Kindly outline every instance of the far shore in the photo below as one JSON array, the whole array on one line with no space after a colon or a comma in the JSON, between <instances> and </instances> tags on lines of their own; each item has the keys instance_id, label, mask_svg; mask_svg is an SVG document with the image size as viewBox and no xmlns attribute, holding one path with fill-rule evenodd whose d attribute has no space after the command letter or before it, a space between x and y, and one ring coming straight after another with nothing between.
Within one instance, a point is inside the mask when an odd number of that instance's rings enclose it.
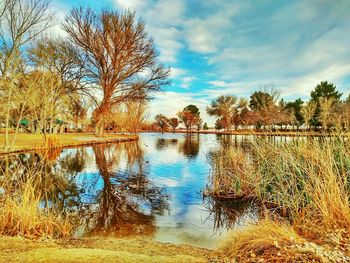
<instances>
[{"instance_id":1,"label":"far shore","mask_svg":"<svg viewBox=\"0 0 350 263\"><path fill-rule=\"evenodd\" d=\"M114 143L130 141L138 140L138 136L129 134L105 134L104 137L96 137L91 133L76 133L54 134L49 134L47 138L52 138L53 142L50 146L44 144L43 140L43 136L39 134L23 134L21 133L17 135L14 145L11 150L7 152L4 151L5 136L1 133L0 140L0 154L15 153L36 150L44 150L48 148L61 148L81 146L88 145L106 143ZM14 134L10 134L10 141L12 141Z\"/></svg>"},{"instance_id":2,"label":"far shore","mask_svg":"<svg viewBox=\"0 0 350 263\"><path fill-rule=\"evenodd\" d=\"M168 130L163 132L165 133L186 133L203 134L207 134L230 135L241 135L248 136L246 135L261 136L278 136L301 137L322 137L327 136L325 137L330 137L349 136L350 134L349 132L339 133L333 132L329 132L325 133L317 131L265 131L243 130L222 131L208 130L209 131L201 130L200 131L194 130L190 131L182 130L178 130L174 131ZM138 131L141 133L161 133L161 131Z\"/></svg>"}]
</instances>

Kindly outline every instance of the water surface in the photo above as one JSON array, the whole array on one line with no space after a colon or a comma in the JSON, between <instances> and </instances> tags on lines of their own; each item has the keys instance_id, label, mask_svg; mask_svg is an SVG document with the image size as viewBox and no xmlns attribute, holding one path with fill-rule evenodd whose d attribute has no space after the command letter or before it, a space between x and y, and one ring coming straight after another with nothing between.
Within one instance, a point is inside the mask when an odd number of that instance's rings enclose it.
<instances>
[{"instance_id":1,"label":"water surface","mask_svg":"<svg viewBox=\"0 0 350 263\"><path fill-rule=\"evenodd\" d=\"M115 144L105 144L76 148L55 150L46 158L49 162L46 168L47 174L42 179L42 189L50 190L50 203L45 205L55 206L74 215L76 219L75 236L87 236L102 235L119 237L148 235L158 241L179 244L187 244L210 248L215 247L216 241L224 235L229 229L243 227L250 222L256 220L256 209L252 204L241 201L224 202L211 199L203 199L203 192L206 188L210 171L210 155L224 145L231 144L235 147L241 147L247 138L243 136L239 137L196 134L189 135L183 134L159 134L145 133L140 135L139 141L127 142ZM43 157L37 153L26 153L19 156L22 161L39 160Z\"/></svg>"}]
</instances>

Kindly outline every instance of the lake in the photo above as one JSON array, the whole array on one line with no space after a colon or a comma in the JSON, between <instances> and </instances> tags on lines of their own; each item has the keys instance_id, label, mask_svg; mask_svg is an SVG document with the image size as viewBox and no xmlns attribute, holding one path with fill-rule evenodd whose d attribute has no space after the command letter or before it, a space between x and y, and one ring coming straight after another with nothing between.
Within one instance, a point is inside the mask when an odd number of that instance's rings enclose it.
<instances>
[{"instance_id":1,"label":"lake","mask_svg":"<svg viewBox=\"0 0 350 263\"><path fill-rule=\"evenodd\" d=\"M232 144L236 148L246 144L247 136L235 136L207 134L177 134L141 133L138 141L110 144L103 144L84 147L52 150L45 159L45 177L40 179L41 190L45 190L47 199L41 206L54 206L73 215L75 224L74 235L78 237L87 236L112 236L117 237L140 236L149 236L158 241L179 244L188 244L208 248L215 248L218 239L222 238L229 229L240 228L256 220L258 212L254 204L246 201L221 201L203 197L203 191L206 189L210 172L210 156L225 145ZM21 163L40 162L45 158L39 153L25 153L17 155Z\"/></svg>"}]
</instances>

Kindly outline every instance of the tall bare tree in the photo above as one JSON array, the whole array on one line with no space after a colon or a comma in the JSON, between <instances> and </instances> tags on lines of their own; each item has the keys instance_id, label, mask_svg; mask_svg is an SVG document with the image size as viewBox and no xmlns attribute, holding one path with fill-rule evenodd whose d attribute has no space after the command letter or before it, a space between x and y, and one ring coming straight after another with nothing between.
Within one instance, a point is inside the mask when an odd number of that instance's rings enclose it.
<instances>
[{"instance_id":1,"label":"tall bare tree","mask_svg":"<svg viewBox=\"0 0 350 263\"><path fill-rule=\"evenodd\" d=\"M136 22L134 14L128 13L120 13L112 11L101 11L97 13L90 9L74 8L66 18L64 26L65 31L69 34L70 38L79 48L84 53L85 59L86 80L95 85L100 89L101 97L95 110L94 114L96 121L95 135L102 137L105 125L104 116L108 115L113 107L126 100L144 100L149 98L151 92L160 90L161 86L169 84L168 75L169 70L157 61L158 54L155 49L153 41L147 34L145 30L144 23L140 21Z\"/></svg>"}]
</instances>

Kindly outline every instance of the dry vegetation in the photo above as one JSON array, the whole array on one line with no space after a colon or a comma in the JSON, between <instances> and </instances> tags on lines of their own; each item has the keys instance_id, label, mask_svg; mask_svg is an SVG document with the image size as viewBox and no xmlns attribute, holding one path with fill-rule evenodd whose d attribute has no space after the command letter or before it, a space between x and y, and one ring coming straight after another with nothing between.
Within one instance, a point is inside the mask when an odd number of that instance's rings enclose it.
<instances>
[{"instance_id":1,"label":"dry vegetation","mask_svg":"<svg viewBox=\"0 0 350 263\"><path fill-rule=\"evenodd\" d=\"M350 208L349 204L350 196L349 186L350 154L348 143L339 140L307 141L299 141L276 145L261 141L254 143L247 153L237 149L229 148L225 149L213 158L212 194L217 196L238 197L247 196L254 197L265 209L263 219L257 225L242 231L232 234L228 242L223 248L225 254L243 261L254 262L264 259L270 262L308 262L312 260L316 262L343 262L350 261L350 248L349 244L350 230Z\"/></svg>"},{"instance_id":2,"label":"dry vegetation","mask_svg":"<svg viewBox=\"0 0 350 263\"><path fill-rule=\"evenodd\" d=\"M44 237L66 237L71 234L72 226L68 219L68 215L63 214L52 207L45 205L50 202L44 198L46 189L38 190L42 187L40 177L45 174L45 166L43 162L34 163L30 165L24 165L15 157L6 157L0 160L0 187L1 191L0 198L1 202L0 207L0 235L14 236L18 235L31 238Z\"/></svg>"}]
</instances>

